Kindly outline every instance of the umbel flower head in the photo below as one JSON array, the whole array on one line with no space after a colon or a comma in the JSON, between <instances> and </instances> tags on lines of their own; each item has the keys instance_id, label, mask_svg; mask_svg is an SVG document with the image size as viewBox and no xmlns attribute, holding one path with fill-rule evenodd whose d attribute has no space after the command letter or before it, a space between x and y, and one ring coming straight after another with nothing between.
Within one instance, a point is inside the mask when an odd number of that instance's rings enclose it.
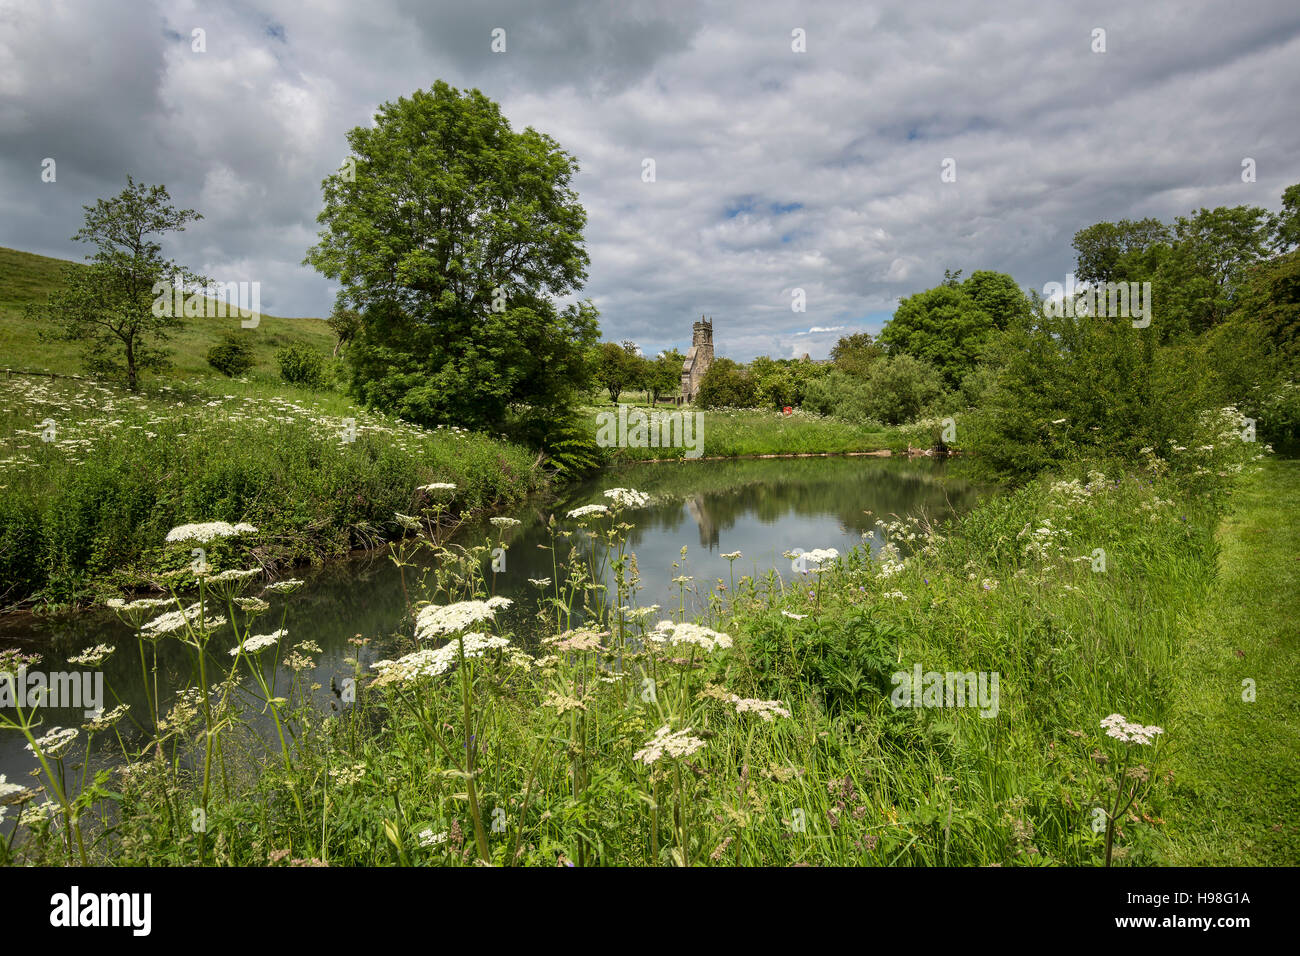
<instances>
[{"instance_id":1,"label":"umbel flower head","mask_svg":"<svg viewBox=\"0 0 1300 956\"><path fill-rule=\"evenodd\" d=\"M608 631L598 631L593 628L578 628L544 639L544 643L553 643L557 650L575 652L597 651L601 649L601 639L610 635Z\"/></svg>"},{"instance_id":2,"label":"umbel flower head","mask_svg":"<svg viewBox=\"0 0 1300 956\"><path fill-rule=\"evenodd\" d=\"M277 644L287 633L287 629L281 628L269 634L250 636L228 652L233 656L237 656L241 650L246 654L255 654Z\"/></svg>"},{"instance_id":3,"label":"umbel flower head","mask_svg":"<svg viewBox=\"0 0 1300 956\"><path fill-rule=\"evenodd\" d=\"M1131 723L1122 715L1115 713L1103 719L1099 724L1105 729L1108 736L1123 742L1144 745L1151 744L1155 736L1165 733L1160 726L1146 726L1136 723Z\"/></svg>"},{"instance_id":4,"label":"umbel flower head","mask_svg":"<svg viewBox=\"0 0 1300 956\"><path fill-rule=\"evenodd\" d=\"M422 609L417 616L415 627L416 638L423 640L447 635L465 630L476 623L494 620L496 610L510 606L513 602L505 597L494 597L484 601L474 600L458 602L450 605L429 605Z\"/></svg>"},{"instance_id":5,"label":"umbel flower head","mask_svg":"<svg viewBox=\"0 0 1300 956\"><path fill-rule=\"evenodd\" d=\"M383 686L391 684L403 684L425 676L438 676L450 670L460 660L461 644L466 659L481 657L492 650L506 648L510 643L507 638L476 633L469 633L437 649L416 651L396 660L381 660L371 666L380 673L373 686Z\"/></svg>"},{"instance_id":6,"label":"umbel flower head","mask_svg":"<svg viewBox=\"0 0 1300 956\"><path fill-rule=\"evenodd\" d=\"M214 539L237 536L243 534L256 532L258 528L246 523L232 524L222 521L202 523L186 524L174 528L168 533L165 540L170 543L185 541L197 541L205 543Z\"/></svg>"},{"instance_id":7,"label":"umbel flower head","mask_svg":"<svg viewBox=\"0 0 1300 956\"><path fill-rule=\"evenodd\" d=\"M766 722L770 722L777 716L787 718L791 717L790 711L783 706L781 700L767 700L742 698L732 693L726 698L736 709L737 713L755 712Z\"/></svg>"},{"instance_id":8,"label":"umbel flower head","mask_svg":"<svg viewBox=\"0 0 1300 956\"><path fill-rule=\"evenodd\" d=\"M590 504L571 510L567 513L567 517L573 519L581 519L596 515L605 515L609 513L608 507L603 504Z\"/></svg>"},{"instance_id":9,"label":"umbel flower head","mask_svg":"<svg viewBox=\"0 0 1300 956\"><path fill-rule=\"evenodd\" d=\"M79 732L76 728L69 728L53 727L45 735L35 740L35 749L31 743L27 744L25 748L34 754L38 752L37 747L47 758L57 759L63 755L77 737Z\"/></svg>"},{"instance_id":10,"label":"umbel flower head","mask_svg":"<svg viewBox=\"0 0 1300 956\"><path fill-rule=\"evenodd\" d=\"M165 613L143 625L140 629L146 637L156 637L180 630L188 625L197 629L212 630L226 623L225 617L218 615L203 619L201 604L196 603L185 609Z\"/></svg>"},{"instance_id":11,"label":"umbel flower head","mask_svg":"<svg viewBox=\"0 0 1300 956\"><path fill-rule=\"evenodd\" d=\"M86 650L82 653L68 658L68 663L86 666L98 666L114 652L116 646L100 644Z\"/></svg>"},{"instance_id":12,"label":"umbel flower head","mask_svg":"<svg viewBox=\"0 0 1300 956\"><path fill-rule=\"evenodd\" d=\"M705 747L705 741L697 737L691 736L691 728L687 727L677 732L672 732L668 724L657 730L653 738L647 742L644 748L634 754L634 759L650 766L662 757L677 758L688 756Z\"/></svg>"},{"instance_id":13,"label":"umbel flower head","mask_svg":"<svg viewBox=\"0 0 1300 956\"><path fill-rule=\"evenodd\" d=\"M699 647L707 653L719 648L725 649L732 647L732 638L727 635L696 624L686 622L680 623L669 620L661 620L647 636L648 639L658 643L665 643L673 646L687 644Z\"/></svg>"},{"instance_id":14,"label":"umbel flower head","mask_svg":"<svg viewBox=\"0 0 1300 956\"><path fill-rule=\"evenodd\" d=\"M638 490L625 488L612 488L603 492L604 496L612 500L617 506L627 508L638 508L645 507L649 501L649 495Z\"/></svg>"}]
</instances>

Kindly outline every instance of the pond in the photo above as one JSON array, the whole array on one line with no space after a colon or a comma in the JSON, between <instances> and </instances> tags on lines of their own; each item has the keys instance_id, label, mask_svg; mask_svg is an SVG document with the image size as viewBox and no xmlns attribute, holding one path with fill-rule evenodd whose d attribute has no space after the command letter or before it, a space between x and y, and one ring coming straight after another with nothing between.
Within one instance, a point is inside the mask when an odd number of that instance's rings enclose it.
<instances>
[{"instance_id":1,"label":"pond","mask_svg":"<svg viewBox=\"0 0 1300 956\"><path fill-rule=\"evenodd\" d=\"M669 462L630 466L565 489L560 497L534 501L513 513L522 524L501 532L486 517L461 525L448 540L468 546L505 540L504 568L487 576L496 593L516 602L497 622L527 642L535 627L542 589L529 581L556 577L547 524L552 514L563 529L576 527L565 515L572 508L604 500L602 491L615 487L635 488L653 496L649 507L630 512L629 550L636 554L641 582L637 605L659 604L665 617L685 600L688 612L705 606L713 588L745 575L761 577L775 569L787 582L798 577L785 553L835 547L841 554L865 542L875 553L883 544L876 523L914 515L939 522L970 509L982 490L957 474L956 463L858 457ZM347 658L359 658L365 666L386 655L404 612L403 577L385 549L334 562L312 572L295 572L307 585L288 597L266 594L273 608L253 626L258 634L276 629L284 613L289 644L311 639L323 650L311 678L321 707L335 706L331 685L354 671ZM96 644L115 645L117 650L103 665L103 708L126 702L137 716L148 711L140 656L133 632L109 611L98 609L45 619L22 615L0 620L0 648L16 646L42 655L39 671L85 671L67 659ZM192 654L166 638L158 643L158 683L162 700L191 681ZM16 730L0 732L0 772L16 780L36 765ZM49 708L42 711L43 727L82 725L81 708ZM218 660L235 641L228 625L212 639ZM408 586L420 575L418 567L405 569ZM674 577L691 577L685 595ZM732 564L723 554L738 551L743 555ZM287 682L292 674L282 667L276 679ZM567 544L554 555L563 562Z\"/></svg>"}]
</instances>

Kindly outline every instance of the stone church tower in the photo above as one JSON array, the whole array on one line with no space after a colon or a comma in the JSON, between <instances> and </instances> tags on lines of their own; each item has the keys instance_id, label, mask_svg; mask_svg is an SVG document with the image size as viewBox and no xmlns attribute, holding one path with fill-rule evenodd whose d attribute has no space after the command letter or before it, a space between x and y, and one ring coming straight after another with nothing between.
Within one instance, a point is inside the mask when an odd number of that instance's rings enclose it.
<instances>
[{"instance_id":1,"label":"stone church tower","mask_svg":"<svg viewBox=\"0 0 1300 956\"><path fill-rule=\"evenodd\" d=\"M681 377L682 401L693 402L697 396L702 379L713 361L714 356L712 326L711 320L706 319L702 316L700 321L694 323L692 345L684 361Z\"/></svg>"}]
</instances>

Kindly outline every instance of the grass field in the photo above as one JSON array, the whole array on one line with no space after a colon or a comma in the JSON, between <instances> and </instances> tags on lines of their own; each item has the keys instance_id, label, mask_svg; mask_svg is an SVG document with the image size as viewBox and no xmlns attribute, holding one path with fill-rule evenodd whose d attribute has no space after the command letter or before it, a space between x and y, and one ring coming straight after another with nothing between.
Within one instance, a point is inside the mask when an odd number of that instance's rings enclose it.
<instances>
[{"instance_id":1,"label":"grass field","mask_svg":"<svg viewBox=\"0 0 1300 956\"><path fill-rule=\"evenodd\" d=\"M901 451L906 449L909 435L918 429L908 430L883 426L865 426L797 410L787 416L778 411L759 409L701 409L660 404L653 410L662 416L681 412L692 416L692 437L698 445L698 458L736 457L766 455L821 454L839 454L888 450ZM611 449L613 461L679 460L692 458L684 444L670 447L640 447L625 444ZM606 404L584 408L583 413L597 427L598 415L618 415L618 406ZM630 408L650 414L650 406L625 403Z\"/></svg>"},{"instance_id":2,"label":"grass field","mask_svg":"<svg viewBox=\"0 0 1300 956\"><path fill-rule=\"evenodd\" d=\"M29 304L44 302L48 292L57 286L66 261L0 247L0 369L17 369L71 375L81 373L80 355L75 342L41 340L39 327L23 316ZM256 329L241 329L238 318L193 318L168 342L174 354L172 370L149 379L191 383L199 379L223 378L206 363L207 350L218 341L222 333L232 329L246 335L256 361L247 378L278 380L278 369L274 357L276 350L294 343L304 343L329 356L336 340L326 321L318 318L284 318L263 314Z\"/></svg>"}]
</instances>

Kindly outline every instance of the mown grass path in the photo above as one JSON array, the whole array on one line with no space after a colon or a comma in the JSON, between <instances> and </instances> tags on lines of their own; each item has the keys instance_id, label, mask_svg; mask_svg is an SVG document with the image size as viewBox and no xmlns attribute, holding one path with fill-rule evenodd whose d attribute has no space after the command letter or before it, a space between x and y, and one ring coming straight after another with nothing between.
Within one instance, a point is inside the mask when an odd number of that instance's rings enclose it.
<instances>
[{"instance_id":1,"label":"mown grass path","mask_svg":"<svg viewBox=\"0 0 1300 956\"><path fill-rule=\"evenodd\" d=\"M1300 865L1300 634L1300 524L1296 521L1300 499L1300 460L1265 460L1263 470L1242 482L1219 529L1219 576L1215 588L1189 628L1178 666L1178 694L1169 731L1173 745L1174 801L1168 809L1164 851L1170 863L1188 865ZM1247 680L1254 681L1255 702L1243 701Z\"/></svg>"}]
</instances>

